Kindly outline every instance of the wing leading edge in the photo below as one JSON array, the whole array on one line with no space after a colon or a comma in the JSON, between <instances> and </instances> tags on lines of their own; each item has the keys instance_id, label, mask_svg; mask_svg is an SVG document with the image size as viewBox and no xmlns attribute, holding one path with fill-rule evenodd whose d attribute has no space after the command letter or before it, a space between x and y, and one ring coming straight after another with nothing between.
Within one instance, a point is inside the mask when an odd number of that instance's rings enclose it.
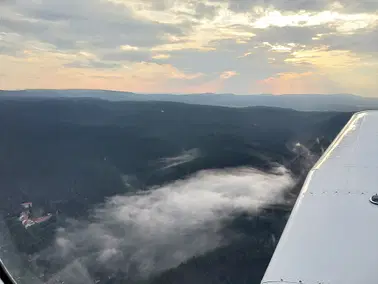
<instances>
[{"instance_id":1,"label":"wing leading edge","mask_svg":"<svg viewBox=\"0 0 378 284\"><path fill-rule=\"evenodd\" d=\"M309 284L354 284L358 283L371 284L378 282L376 272L378 261L378 205L369 201L378 191L378 111L363 111L355 114L350 120L317 163L309 173L262 281L262 284L272 283Z\"/></svg>"}]
</instances>

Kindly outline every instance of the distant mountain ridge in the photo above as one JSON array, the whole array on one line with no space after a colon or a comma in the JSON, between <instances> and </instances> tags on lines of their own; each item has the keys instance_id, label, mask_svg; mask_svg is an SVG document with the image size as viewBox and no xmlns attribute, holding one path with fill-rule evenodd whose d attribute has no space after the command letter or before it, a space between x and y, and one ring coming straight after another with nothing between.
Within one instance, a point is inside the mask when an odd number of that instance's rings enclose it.
<instances>
[{"instance_id":1,"label":"distant mountain ridge","mask_svg":"<svg viewBox=\"0 0 378 284\"><path fill-rule=\"evenodd\" d=\"M233 107L242 107L261 106L287 108L303 111L357 111L369 109L378 109L378 98L368 98L350 94L332 94L328 95L318 94L299 94L273 95L269 94L251 95L217 94L212 93L192 94L140 94L129 92L102 90L78 89L28 89L24 90L0 90L0 98L14 99L31 98L92 98L113 101L167 101L194 104Z\"/></svg>"}]
</instances>

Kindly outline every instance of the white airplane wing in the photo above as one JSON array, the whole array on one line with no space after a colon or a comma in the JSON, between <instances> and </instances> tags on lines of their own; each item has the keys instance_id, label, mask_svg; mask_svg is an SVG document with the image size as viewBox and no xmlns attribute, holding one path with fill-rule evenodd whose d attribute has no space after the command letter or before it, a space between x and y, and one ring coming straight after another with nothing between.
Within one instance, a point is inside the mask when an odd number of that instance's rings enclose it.
<instances>
[{"instance_id":1,"label":"white airplane wing","mask_svg":"<svg viewBox=\"0 0 378 284\"><path fill-rule=\"evenodd\" d=\"M370 202L370 198L378 192L378 111L366 111L355 114L309 173L271 260L262 281L263 284L285 283L296 284L353 284L360 283L369 284L378 283L377 273L378 261L378 206Z\"/></svg>"}]
</instances>

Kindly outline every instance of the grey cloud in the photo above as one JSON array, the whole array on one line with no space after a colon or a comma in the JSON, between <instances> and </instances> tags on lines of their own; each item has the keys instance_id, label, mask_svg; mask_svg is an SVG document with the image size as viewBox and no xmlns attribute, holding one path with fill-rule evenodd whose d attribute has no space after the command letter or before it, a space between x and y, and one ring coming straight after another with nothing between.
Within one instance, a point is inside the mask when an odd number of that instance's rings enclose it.
<instances>
[{"instance_id":1,"label":"grey cloud","mask_svg":"<svg viewBox=\"0 0 378 284\"><path fill-rule=\"evenodd\" d=\"M314 44L312 38L317 34L329 32L329 28L321 26L317 26L315 27L271 27L267 29L261 30L256 31L256 37L253 38L252 41L263 42L276 43L280 44L285 43L310 44Z\"/></svg>"},{"instance_id":2,"label":"grey cloud","mask_svg":"<svg viewBox=\"0 0 378 284\"><path fill-rule=\"evenodd\" d=\"M150 5L151 9L159 11L163 11L168 9L172 7L174 3L174 1L170 0L145 0L142 2L147 3Z\"/></svg>"},{"instance_id":3,"label":"grey cloud","mask_svg":"<svg viewBox=\"0 0 378 284\"><path fill-rule=\"evenodd\" d=\"M7 33L3 32L0 32L0 54L4 54L12 56L16 56L19 57L24 56L23 51L23 42L21 41L21 37L16 34Z\"/></svg>"},{"instance_id":4,"label":"grey cloud","mask_svg":"<svg viewBox=\"0 0 378 284\"><path fill-rule=\"evenodd\" d=\"M229 3L230 9L236 12L246 12L255 6L268 7L272 6L279 10L293 11L300 10L314 10L316 11L324 9L328 4L330 2L327 0L241 0L224 0Z\"/></svg>"},{"instance_id":5,"label":"grey cloud","mask_svg":"<svg viewBox=\"0 0 378 284\"><path fill-rule=\"evenodd\" d=\"M275 73L286 72L304 72L309 70L312 66L296 66L284 61L291 55L288 53L269 52L269 47L262 47L260 43L238 44L233 41L222 41L220 48L215 51L207 52L200 52L189 50L176 51L170 53L171 57L165 60L166 63L171 64L181 70L185 70L190 73L195 73L200 72L206 74L195 81L199 84L209 82L219 79L220 72L230 70L235 71L240 74L232 78L232 82L241 82L238 84L233 84L233 88L238 85L238 89L243 90L238 93L248 93L248 87L250 83L245 83L265 79ZM270 62L269 58L275 58L274 63ZM249 52L249 55L242 57ZM226 44L228 48L224 48Z\"/></svg>"},{"instance_id":6,"label":"grey cloud","mask_svg":"<svg viewBox=\"0 0 378 284\"><path fill-rule=\"evenodd\" d=\"M288 11L296 11L300 10L315 11L320 11L328 9L335 1L331 0L224 0L224 2L228 2L230 9L236 12L246 12L250 10L253 6L269 7L271 6L279 10ZM356 0L341 0L337 2L340 2L343 6L345 11L352 12L376 12L378 8L378 1L370 0L354 1ZM220 0L213 0L218 1Z\"/></svg>"},{"instance_id":7,"label":"grey cloud","mask_svg":"<svg viewBox=\"0 0 378 284\"><path fill-rule=\"evenodd\" d=\"M223 50L219 50L208 52L201 52L190 50L183 50L179 51L171 52L171 57L164 61L175 66L181 70L186 70L191 73L195 73L199 72L207 74L216 73L220 70L233 70L236 68L243 68L243 64L237 61L237 53L233 51Z\"/></svg>"},{"instance_id":8,"label":"grey cloud","mask_svg":"<svg viewBox=\"0 0 378 284\"><path fill-rule=\"evenodd\" d=\"M30 21L24 19L14 18L10 18L9 19L7 15L2 15L1 24L1 31L10 32L14 32L24 36L25 35L34 35L42 33L47 29L46 25L39 22L34 23Z\"/></svg>"},{"instance_id":9,"label":"grey cloud","mask_svg":"<svg viewBox=\"0 0 378 284\"><path fill-rule=\"evenodd\" d=\"M378 10L378 1L374 0L362 0L358 1L354 0L341 0L340 2L344 7L344 9L348 12L355 12L353 13L361 12L365 12L376 13Z\"/></svg>"},{"instance_id":10,"label":"grey cloud","mask_svg":"<svg viewBox=\"0 0 378 284\"><path fill-rule=\"evenodd\" d=\"M246 50L246 48L250 47L252 46L254 42L253 38L246 43L247 44L242 44L238 43L235 39L223 39L212 41L209 45L209 46L221 51L226 51L234 53L242 52Z\"/></svg>"},{"instance_id":11,"label":"grey cloud","mask_svg":"<svg viewBox=\"0 0 378 284\"><path fill-rule=\"evenodd\" d=\"M0 16L2 20L1 30L16 32L30 40L34 40L52 44L59 49L76 49L91 48L95 50L99 48L114 48L124 44L150 47L163 42L161 35L168 33L178 35L182 33L180 27L170 25L153 23L134 19L130 13L124 6L98 0L91 1L87 0L79 1L69 0L65 1L53 0L52 1L42 0L41 4L25 0L21 0L7 5L7 11L0 10Z\"/></svg>"},{"instance_id":12,"label":"grey cloud","mask_svg":"<svg viewBox=\"0 0 378 284\"><path fill-rule=\"evenodd\" d=\"M305 45L309 44L310 45L314 44L312 38L318 34L325 34L330 32L332 30L330 28L323 26L316 26L312 27L270 27L266 29L254 29L242 27L245 31L254 33L256 35L250 38L245 44L240 44L235 41L235 39L226 39L214 41L210 44L220 50L228 50L236 52L241 52L245 51L246 47L251 48L256 46L260 46L264 42L268 42L272 44L282 44L293 43Z\"/></svg>"},{"instance_id":13,"label":"grey cloud","mask_svg":"<svg viewBox=\"0 0 378 284\"><path fill-rule=\"evenodd\" d=\"M99 61L93 60L89 60L87 61L75 61L68 63L64 65L65 67L76 68L87 68L106 69L110 69L117 68L121 66L119 63L112 63Z\"/></svg>"},{"instance_id":14,"label":"grey cloud","mask_svg":"<svg viewBox=\"0 0 378 284\"><path fill-rule=\"evenodd\" d=\"M196 0L184 0L186 1L181 1L190 6L195 9L196 14L195 17L198 18L210 18L214 17L218 8L213 6L208 5L204 3L200 2ZM171 0L172 1L162 0L145 0L142 2L147 3L148 3L150 8L153 10L162 11L167 10L173 7L176 1L177 2L181 2L179 1ZM176 12L183 15L192 16L191 14L182 12Z\"/></svg>"},{"instance_id":15,"label":"grey cloud","mask_svg":"<svg viewBox=\"0 0 378 284\"><path fill-rule=\"evenodd\" d=\"M317 11L322 10L326 8L330 1L326 0L295 0L297 1L289 0L264 0L262 1L258 1L260 2L267 3L271 5L280 10L289 10L291 11L302 10Z\"/></svg>"},{"instance_id":16,"label":"grey cloud","mask_svg":"<svg viewBox=\"0 0 378 284\"><path fill-rule=\"evenodd\" d=\"M147 61L151 59L151 55L150 52L144 51L127 51L118 50L114 51L109 51L105 52L99 56L101 60L110 61Z\"/></svg>"},{"instance_id":17,"label":"grey cloud","mask_svg":"<svg viewBox=\"0 0 378 284\"><path fill-rule=\"evenodd\" d=\"M57 47L62 50L66 50L75 49L77 46L76 40L69 33L57 32L66 29L62 23L50 23L41 21L33 22L29 20L20 18L12 18L8 16L10 15L6 15L1 19L1 24L0 31L8 33L15 33L19 35L23 38L23 42L14 42L12 46L16 49L19 48L18 44L24 45L28 41L38 41L51 44Z\"/></svg>"},{"instance_id":18,"label":"grey cloud","mask_svg":"<svg viewBox=\"0 0 378 284\"><path fill-rule=\"evenodd\" d=\"M378 52L378 27L377 29L362 32L348 35L336 34L326 35L321 38L319 42L323 44L328 45L330 49L334 49L349 50L357 52L371 53Z\"/></svg>"},{"instance_id":19,"label":"grey cloud","mask_svg":"<svg viewBox=\"0 0 378 284\"><path fill-rule=\"evenodd\" d=\"M198 3L196 6L196 12L197 18L206 18L210 19L214 17L216 15L218 8L216 7L207 5L203 3Z\"/></svg>"},{"instance_id":20,"label":"grey cloud","mask_svg":"<svg viewBox=\"0 0 378 284\"><path fill-rule=\"evenodd\" d=\"M22 48L4 44L0 42L0 54L3 55L7 55L20 57L24 56Z\"/></svg>"},{"instance_id":21,"label":"grey cloud","mask_svg":"<svg viewBox=\"0 0 378 284\"><path fill-rule=\"evenodd\" d=\"M242 1L234 0L226 0L224 1L229 3L229 7L232 11L239 12L246 12L250 10L250 8L254 6L256 1L254 0L246 0Z\"/></svg>"},{"instance_id":22,"label":"grey cloud","mask_svg":"<svg viewBox=\"0 0 378 284\"><path fill-rule=\"evenodd\" d=\"M73 13L71 14L59 11L49 10L32 10L28 12L29 16L39 19L53 22L56 21L69 21L73 19L79 19L83 17L79 17Z\"/></svg>"}]
</instances>

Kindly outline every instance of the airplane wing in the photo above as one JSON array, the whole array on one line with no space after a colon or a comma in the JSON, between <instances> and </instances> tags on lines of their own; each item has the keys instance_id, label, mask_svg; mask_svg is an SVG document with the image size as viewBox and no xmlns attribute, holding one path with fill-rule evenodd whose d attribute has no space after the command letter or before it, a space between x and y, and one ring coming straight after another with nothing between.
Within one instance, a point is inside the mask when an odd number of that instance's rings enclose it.
<instances>
[{"instance_id":1,"label":"airplane wing","mask_svg":"<svg viewBox=\"0 0 378 284\"><path fill-rule=\"evenodd\" d=\"M378 283L377 273L378 257L378 206L369 200L378 192L378 111L357 112L350 120L317 163L309 173L261 283L300 284L351 284L362 283L367 284Z\"/></svg>"}]
</instances>

